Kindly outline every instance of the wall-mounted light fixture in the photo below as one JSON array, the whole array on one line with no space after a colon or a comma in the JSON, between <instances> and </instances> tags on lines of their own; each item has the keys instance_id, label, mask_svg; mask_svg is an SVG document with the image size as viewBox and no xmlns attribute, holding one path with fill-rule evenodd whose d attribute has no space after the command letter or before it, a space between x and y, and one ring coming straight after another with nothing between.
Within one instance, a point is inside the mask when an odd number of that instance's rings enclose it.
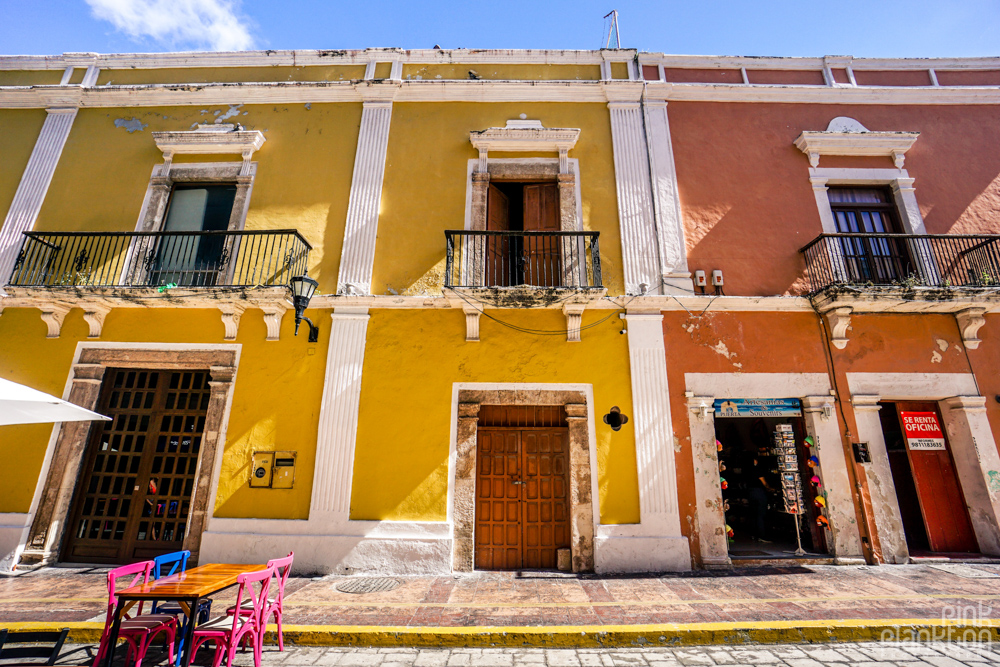
<instances>
[{"instance_id":1,"label":"wall-mounted light fixture","mask_svg":"<svg viewBox=\"0 0 1000 667\"><path fill-rule=\"evenodd\" d=\"M628 422L628 417L621 413L619 406L613 406L610 410L608 414L604 415L603 421L611 427L613 431L619 431L624 424Z\"/></svg>"},{"instance_id":2,"label":"wall-mounted light fixture","mask_svg":"<svg viewBox=\"0 0 1000 667\"><path fill-rule=\"evenodd\" d=\"M300 324L303 320L308 323L310 330L308 342L318 342L318 327L313 324L310 319L304 316L304 311L308 306L310 301L318 286L318 282L304 275L291 278L289 286L292 292L293 298L293 304L295 311L295 335L297 336Z\"/></svg>"}]
</instances>

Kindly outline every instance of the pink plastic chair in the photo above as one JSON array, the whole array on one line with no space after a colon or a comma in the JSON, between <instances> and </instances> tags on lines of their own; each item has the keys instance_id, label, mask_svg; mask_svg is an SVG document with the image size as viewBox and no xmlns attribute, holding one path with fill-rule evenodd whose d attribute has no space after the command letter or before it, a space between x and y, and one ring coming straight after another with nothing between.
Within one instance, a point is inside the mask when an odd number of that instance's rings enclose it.
<instances>
[{"instance_id":1,"label":"pink plastic chair","mask_svg":"<svg viewBox=\"0 0 1000 667\"><path fill-rule=\"evenodd\" d=\"M171 664L173 660L177 626L176 618L168 614L153 614L141 615L143 602L140 602L134 616L123 614L118 637L125 639L129 647L126 663L130 657L135 656L135 667L139 667L154 638L162 632L166 634L168 653ZM108 586L109 596L106 621L93 667L99 667L109 649L108 642L112 628L117 600L117 589L148 583L153 561L143 561L111 570L108 574ZM118 579L133 576L131 583L123 587L118 586Z\"/></svg>"},{"instance_id":2,"label":"pink plastic chair","mask_svg":"<svg viewBox=\"0 0 1000 667\"><path fill-rule=\"evenodd\" d=\"M263 615L266 607L270 581L274 574L274 568L267 568L263 570L239 574L237 581L239 585L236 608L242 608L245 602L250 603L250 615L238 614L223 616L195 628L191 654L195 657L201 645L212 640L216 647L213 663L213 667L219 667L225 652L227 659L227 667L231 667L237 648L246 641L252 641L255 667L261 667L262 639L264 632Z\"/></svg>"},{"instance_id":3,"label":"pink plastic chair","mask_svg":"<svg viewBox=\"0 0 1000 667\"><path fill-rule=\"evenodd\" d=\"M276 620L279 651L283 651L283 633L282 629L283 617L283 604L284 592L294 557L294 552L290 552L287 557L269 560L267 564L267 568L274 568L277 585L277 594L267 599L262 619L262 628L266 630L266 623L273 614ZM241 614L248 615L252 613L252 607L247 600L241 608ZM234 606L227 609L227 615L235 614L236 607ZM264 633L262 631L261 638L262 643Z\"/></svg>"}]
</instances>

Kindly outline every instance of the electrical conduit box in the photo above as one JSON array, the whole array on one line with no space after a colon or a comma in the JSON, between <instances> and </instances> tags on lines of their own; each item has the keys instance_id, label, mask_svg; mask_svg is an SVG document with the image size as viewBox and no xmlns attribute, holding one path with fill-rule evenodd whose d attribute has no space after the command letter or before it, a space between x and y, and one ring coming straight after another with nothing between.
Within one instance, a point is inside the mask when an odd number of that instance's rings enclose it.
<instances>
[{"instance_id":1,"label":"electrical conduit box","mask_svg":"<svg viewBox=\"0 0 1000 667\"><path fill-rule=\"evenodd\" d=\"M289 489L293 488L297 452L291 451L270 451L266 452L253 452L250 481L250 488L256 488Z\"/></svg>"}]
</instances>

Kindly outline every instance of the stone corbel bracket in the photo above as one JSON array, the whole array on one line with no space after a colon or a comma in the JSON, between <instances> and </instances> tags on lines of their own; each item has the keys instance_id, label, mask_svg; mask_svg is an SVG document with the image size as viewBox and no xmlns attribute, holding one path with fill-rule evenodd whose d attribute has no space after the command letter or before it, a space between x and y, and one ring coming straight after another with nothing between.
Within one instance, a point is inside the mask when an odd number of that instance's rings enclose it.
<instances>
[{"instance_id":1,"label":"stone corbel bracket","mask_svg":"<svg viewBox=\"0 0 1000 667\"><path fill-rule=\"evenodd\" d=\"M562 309L566 319L567 338L567 342L581 342L581 337L582 317L587 304L573 303L565 303Z\"/></svg>"},{"instance_id":2,"label":"stone corbel bracket","mask_svg":"<svg viewBox=\"0 0 1000 667\"><path fill-rule=\"evenodd\" d=\"M101 335L105 319L111 308L104 305L83 305L84 313L84 319L88 325L88 338L93 339L99 338Z\"/></svg>"},{"instance_id":3,"label":"stone corbel bracket","mask_svg":"<svg viewBox=\"0 0 1000 667\"><path fill-rule=\"evenodd\" d=\"M242 175L248 175L250 171L250 163L253 153L261 148L266 139L261 131L251 131L239 129L234 124L213 124L209 125L198 125L195 130L183 131L161 131L152 133L156 145L163 153L165 169L165 174L169 169L175 154L239 154L243 159Z\"/></svg>"},{"instance_id":4,"label":"stone corbel bracket","mask_svg":"<svg viewBox=\"0 0 1000 667\"><path fill-rule=\"evenodd\" d=\"M836 117L830 123L826 131L802 131L793 144L809 157L811 167L816 168L822 155L850 156L887 156L892 158L897 169L903 168L905 154L912 146L919 136L919 132L874 132L869 130L856 120L846 117Z\"/></svg>"},{"instance_id":5,"label":"stone corbel bracket","mask_svg":"<svg viewBox=\"0 0 1000 667\"><path fill-rule=\"evenodd\" d=\"M288 304L275 304L271 305L261 305L264 315L264 319L267 330L267 341L276 341L280 340L280 331L283 317L289 309Z\"/></svg>"},{"instance_id":6,"label":"stone corbel bracket","mask_svg":"<svg viewBox=\"0 0 1000 667\"><path fill-rule=\"evenodd\" d=\"M828 324L831 334L831 343L838 349L844 349L848 342L847 332L850 326L853 309L847 305L830 309L822 313Z\"/></svg>"},{"instance_id":7,"label":"stone corbel bracket","mask_svg":"<svg viewBox=\"0 0 1000 667\"><path fill-rule=\"evenodd\" d=\"M246 308L243 304L229 303L227 304L220 304L218 307L222 315L222 319L225 329L224 341L233 341L237 338L240 320Z\"/></svg>"},{"instance_id":8,"label":"stone corbel bracket","mask_svg":"<svg viewBox=\"0 0 1000 667\"><path fill-rule=\"evenodd\" d=\"M462 308L466 319L466 342L480 342L480 317L482 312L474 306L467 304L463 304Z\"/></svg>"},{"instance_id":9,"label":"stone corbel bracket","mask_svg":"<svg viewBox=\"0 0 1000 667\"><path fill-rule=\"evenodd\" d=\"M981 341L978 337L978 332L981 327L985 325L985 308L977 307L971 307L958 312L955 315L962 337L965 347L969 349L977 349Z\"/></svg>"},{"instance_id":10,"label":"stone corbel bracket","mask_svg":"<svg viewBox=\"0 0 1000 667\"><path fill-rule=\"evenodd\" d=\"M41 309L41 318L47 327L46 338L56 338L60 336L61 328L64 320L70 309L69 307L55 306L43 306Z\"/></svg>"}]
</instances>

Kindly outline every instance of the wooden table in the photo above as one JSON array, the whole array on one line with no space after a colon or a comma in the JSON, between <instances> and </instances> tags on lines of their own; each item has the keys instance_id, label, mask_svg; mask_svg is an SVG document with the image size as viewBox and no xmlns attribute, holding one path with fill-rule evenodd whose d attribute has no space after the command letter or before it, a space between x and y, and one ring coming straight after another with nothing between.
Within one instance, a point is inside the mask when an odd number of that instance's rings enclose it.
<instances>
[{"instance_id":1,"label":"wooden table","mask_svg":"<svg viewBox=\"0 0 1000 667\"><path fill-rule=\"evenodd\" d=\"M190 569L183 573L169 576L117 592L117 603L104 667L111 667L123 617L126 612L139 601L177 601L188 618L186 631L183 641L183 667L188 667L193 657L191 650L199 605L202 600L218 592L237 584L238 574L266 569L266 564L206 564Z\"/></svg>"}]
</instances>

